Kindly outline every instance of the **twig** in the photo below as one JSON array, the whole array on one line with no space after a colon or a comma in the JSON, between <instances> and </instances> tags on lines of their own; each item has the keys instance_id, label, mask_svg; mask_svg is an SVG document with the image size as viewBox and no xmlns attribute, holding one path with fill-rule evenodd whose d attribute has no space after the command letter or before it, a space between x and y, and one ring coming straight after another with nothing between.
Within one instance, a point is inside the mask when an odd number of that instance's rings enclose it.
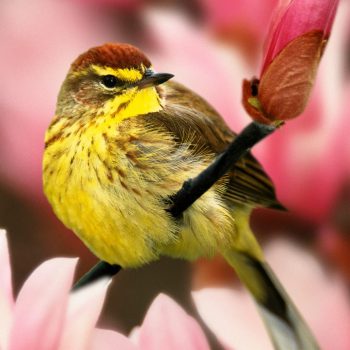
<instances>
[{"instance_id":1,"label":"twig","mask_svg":"<svg viewBox=\"0 0 350 350\"><path fill-rule=\"evenodd\" d=\"M195 178L187 180L179 191L171 198L172 202L172 206L167 210L175 217L177 217L190 206L200 197L217 181L229 170L231 169L238 160L256 144L275 131L278 126L267 125L256 122L251 122L231 143L227 149L215 159L213 163L210 165ZM111 265L102 261L98 263L89 271L74 285L73 290L77 289L103 277L111 277L118 273L122 268L118 265Z\"/></svg>"}]
</instances>

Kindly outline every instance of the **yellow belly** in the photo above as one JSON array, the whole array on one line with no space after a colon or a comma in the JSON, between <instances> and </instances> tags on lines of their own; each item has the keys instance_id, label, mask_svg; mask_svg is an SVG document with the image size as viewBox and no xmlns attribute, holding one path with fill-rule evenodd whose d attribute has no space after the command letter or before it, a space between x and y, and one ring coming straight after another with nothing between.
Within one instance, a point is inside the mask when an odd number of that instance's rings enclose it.
<instances>
[{"instance_id":1,"label":"yellow belly","mask_svg":"<svg viewBox=\"0 0 350 350\"><path fill-rule=\"evenodd\" d=\"M182 159L180 164L173 162L170 154L174 153L169 148L169 157L162 155L160 151L144 160L145 164L151 164L149 168L142 164L134 164L125 158L125 152L119 148L111 150L105 143L103 133L94 134L94 141L92 145L90 135L86 134L80 135L79 141L72 135L66 137L47 148L44 157L44 191L57 216L66 226L74 231L98 258L113 264L118 264L124 267L135 267L157 259L162 255L167 255L189 259L215 254L221 244L226 244L232 237L234 223L231 216L220 199L217 191L210 190L177 220L173 218L165 211L166 205L163 199L176 192L185 180L196 175L205 164L195 164L192 158L187 165ZM166 155L165 147L172 147L171 142L160 146ZM153 139L159 139L159 135L153 135Z\"/></svg>"},{"instance_id":2,"label":"yellow belly","mask_svg":"<svg viewBox=\"0 0 350 350\"><path fill-rule=\"evenodd\" d=\"M174 240L174 232L175 226L165 211L159 212L159 206L141 192L136 193L120 185L117 178L113 186L102 186L94 174L88 174L86 170L74 170L82 175L75 175L70 179L60 175L52 176L45 183L45 192L58 218L69 228L73 230L92 251L99 258L110 263L116 263L124 267L133 267L158 258L159 254L159 245L168 244L170 240Z\"/></svg>"}]
</instances>

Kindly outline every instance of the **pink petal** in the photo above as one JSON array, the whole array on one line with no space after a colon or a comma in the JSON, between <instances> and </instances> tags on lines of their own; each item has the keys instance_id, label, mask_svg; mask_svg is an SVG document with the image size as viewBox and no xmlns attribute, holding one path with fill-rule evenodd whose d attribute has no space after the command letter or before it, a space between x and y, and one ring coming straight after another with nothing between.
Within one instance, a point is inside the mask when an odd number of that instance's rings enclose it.
<instances>
[{"instance_id":1,"label":"pink petal","mask_svg":"<svg viewBox=\"0 0 350 350\"><path fill-rule=\"evenodd\" d=\"M136 350L138 347L131 342L128 338L121 334L113 331L100 329L95 329L92 334L91 344L89 349L94 350L114 350L118 349L123 350Z\"/></svg>"},{"instance_id":2,"label":"pink petal","mask_svg":"<svg viewBox=\"0 0 350 350\"><path fill-rule=\"evenodd\" d=\"M161 293L153 302L147 313L144 321L140 329L139 338L139 347L144 350L165 349L169 350L188 349L210 349L203 332L197 322L190 316L177 304L169 297Z\"/></svg>"},{"instance_id":3,"label":"pink petal","mask_svg":"<svg viewBox=\"0 0 350 350\"><path fill-rule=\"evenodd\" d=\"M350 322L350 305L347 289L340 277L334 273L325 269L309 252L298 246L287 241L279 240L271 243L265 249L267 258L276 274L308 323L313 331L322 349L329 350L335 349L340 350L350 349L350 335L348 330Z\"/></svg>"},{"instance_id":4,"label":"pink petal","mask_svg":"<svg viewBox=\"0 0 350 350\"><path fill-rule=\"evenodd\" d=\"M334 203L350 163L349 159L350 139L346 134L350 127L347 102L350 97L350 86L344 86L343 63L342 58L345 57L346 35L349 26L350 2L342 2L339 7L331 38L321 62L317 81L308 106L300 117L290 122L258 145L252 150L272 178L275 185L278 197L286 207L304 217L320 222L328 215Z\"/></svg>"},{"instance_id":5,"label":"pink petal","mask_svg":"<svg viewBox=\"0 0 350 350\"><path fill-rule=\"evenodd\" d=\"M87 349L90 342L91 334L95 326L102 309L108 286L107 280L104 279L71 294L69 299L68 310L66 315L65 324L60 345L61 350L71 349L78 350L83 350Z\"/></svg>"},{"instance_id":6,"label":"pink petal","mask_svg":"<svg viewBox=\"0 0 350 350\"><path fill-rule=\"evenodd\" d=\"M47 261L40 265L29 277L25 282L18 296L14 312L14 322L10 336L9 349L16 350L25 350L29 349L42 350L56 350L60 341L68 299L68 294L72 283L74 271L77 259L56 258Z\"/></svg>"},{"instance_id":7,"label":"pink petal","mask_svg":"<svg viewBox=\"0 0 350 350\"><path fill-rule=\"evenodd\" d=\"M246 291L239 287L234 289L230 288L221 287L219 288L205 288L191 293L196 306L201 316L208 326L214 333L223 346L227 349L244 350L248 349L271 350L273 349L256 307L251 298Z\"/></svg>"},{"instance_id":8,"label":"pink petal","mask_svg":"<svg viewBox=\"0 0 350 350\"><path fill-rule=\"evenodd\" d=\"M4 349L7 348L9 333L12 322L13 310L14 304L12 291L11 270L8 247L6 236L6 232L4 230L0 230L0 311L0 349Z\"/></svg>"},{"instance_id":9,"label":"pink petal","mask_svg":"<svg viewBox=\"0 0 350 350\"><path fill-rule=\"evenodd\" d=\"M276 56L289 42L305 33L315 30L323 31L325 37L329 36L335 15L339 0L283 0L280 6L277 10L273 21L271 27L267 42L261 74L262 75L266 68Z\"/></svg>"},{"instance_id":10,"label":"pink petal","mask_svg":"<svg viewBox=\"0 0 350 350\"><path fill-rule=\"evenodd\" d=\"M282 240L275 240L265 246L266 258L296 305L313 331L322 349L329 350L335 349L345 350L350 348L350 335L347 328L350 323L350 305L346 287L339 277L326 270L316 258L312 256L309 251L288 241ZM272 349L262 322L258 317L258 312L247 293L240 289L220 288L207 288L193 293L194 300L200 313L207 324L217 335L224 345L229 345L237 350L250 349Z\"/></svg>"}]
</instances>

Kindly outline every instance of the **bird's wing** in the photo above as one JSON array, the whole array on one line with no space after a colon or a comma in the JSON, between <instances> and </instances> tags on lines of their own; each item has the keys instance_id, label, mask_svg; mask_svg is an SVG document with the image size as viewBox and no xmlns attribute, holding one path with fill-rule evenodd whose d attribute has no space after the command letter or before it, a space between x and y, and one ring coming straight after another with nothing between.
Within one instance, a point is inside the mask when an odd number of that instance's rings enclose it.
<instances>
[{"instance_id":1,"label":"bird's wing","mask_svg":"<svg viewBox=\"0 0 350 350\"><path fill-rule=\"evenodd\" d=\"M177 142L182 143L191 143L191 150L195 153L201 153L205 152L210 153L215 156L224 151L235 136L218 113L202 98L187 88L175 82L169 82L159 87L159 93L163 96L164 106L164 111L147 115L148 121L163 126L176 137ZM264 171L262 167L250 153L248 153L240 159L228 174L228 185L224 196L229 204L241 203L245 205L271 207L279 209L283 208L276 198L274 187L270 179Z\"/></svg>"}]
</instances>

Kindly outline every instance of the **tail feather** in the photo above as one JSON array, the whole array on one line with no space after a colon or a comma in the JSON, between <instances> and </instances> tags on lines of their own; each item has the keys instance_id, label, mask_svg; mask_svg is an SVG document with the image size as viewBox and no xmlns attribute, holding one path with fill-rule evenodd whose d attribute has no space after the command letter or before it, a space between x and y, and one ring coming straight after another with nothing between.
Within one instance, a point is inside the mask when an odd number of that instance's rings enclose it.
<instances>
[{"instance_id":1,"label":"tail feather","mask_svg":"<svg viewBox=\"0 0 350 350\"><path fill-rule=\"evenodd\" d=\"M234 267L240 279L252 295L257 305L274 345L275 349L282 350L315 350L319 348L311 332L295 306L273 273L269 266L265 262L261 262L243 253L237 252L231 252L233 253L224 255L232 267Z\"/></svg>"},{"instance_id":2,"label":"tail feather","mask_svg":"<svg viewBox=\"0 0 350 350\"><path fill-rule=\"evenodd\" d=\"M241 215L239 220L236 225L237 230L236 235L236 239L231 250L222 252L227 261L235 270L238 276L253 297L257 305L276 350L317 350L319 347L310 330L297 309L268 265L264 260L261 250L249 226L248 216Z\"/></svg>"}]
</instances>

